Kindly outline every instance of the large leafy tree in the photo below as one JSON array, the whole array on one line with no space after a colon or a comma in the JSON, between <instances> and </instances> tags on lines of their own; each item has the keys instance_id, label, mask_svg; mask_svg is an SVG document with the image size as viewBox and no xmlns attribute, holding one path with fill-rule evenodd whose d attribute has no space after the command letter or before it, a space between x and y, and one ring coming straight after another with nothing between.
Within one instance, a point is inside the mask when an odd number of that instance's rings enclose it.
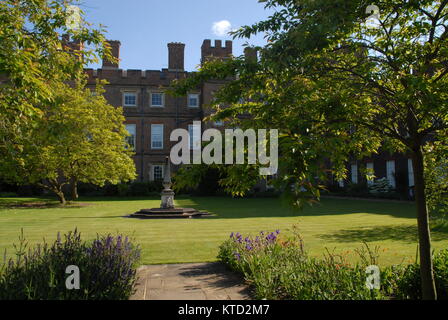
<instances>
[{"instance_id":1,"label":"large leafy tree","mask_svg":"<svg viewBox=\"0 0 448 320\"><path fill-rule=\"evenodd\" d=\"M129 176L129 160L126 153L121 153L117 148L109 149L123 134L123 128L116 124L117 119L121 119L119 110L114 111L100 98L90 99L84 89L84 64L97 61L99 56L112 60L110 49L105 40L103 27L96 29L82 19L82 11L74 20L71 5L77 5L78 1L44 0L5 0L0 3L0 176L16 183L46 182L45 186L56 192L64 203L61 185L69 177L74 183L85 180L102 184L106 179L103 172L109 165L110 181L115 181L120 171L125 176ZM103 134L101 143L72 145L78 142L72 139L74 134L84 137L80 128L91 128L92 124ZM83 156L72 163L70 173L65 165L74 159L66 152L64 160L62 151L63 146L78 149L69 151L77 156ZM99 106L97 118L88 118L83 113L90 109L89 116L93 112L87 104ZM63 96L64 94L78 102L69 110L65 110L68 102ZM117 157L124 157L123 168L116 167ZM105 136L108 129L112 130L109 139ZM95 168L95 161L103 163L99 168ZM107 120L103 125L94 119ZM72 117L64 119L62 111L67 111L66 116ZM60 123L68 125L65 129L61 128ZM93 172L94 168L98 169L95 178ZM68 83L76 84L69 88ZM90 163L90 168L84 163Z\"/></svg>"},{"instance_id":2,"label":"large leafy tree","mask_svg":"<svg viewBox=\"0 0 448 320\"><path fill-rule=\"evenodd\" d=\"M21 146L22 151L7 159L0 164L5 178L23 184L35 184L52 191L57 195L61 203L65 205L64 185L72 184L72 197L77 198L76 186L78 182L90 183L102 186L106 183L116 184L123 181L133 180L136 176L134 163L130 149L125 143L126 132L122 110L109 105L102 95L103 91L100 84L94 92L87 88L82 83L72 87L65 84L52 88L54 95L53 104L48 104L43 116L36 119L33 126L22 130L23 138L29 142Z\"/></svg>"},{"instance_id":3,"label":"large leafy tree","mask_svg":"<svg viewBox=\"0 0 448 320\"><path fill-rule=\"evenodd\" d=\"M376 1L379 11L379 19L372 25L366 23L368 2L360 0L266 0L264 6L276 9L276 13L266 20L237 30L233 36L245 38L260 32L266 33L268 44L260 48L260 61L243 57L207 63L194 77L178 84L176 91L181 94L209 79L228 79L235 77L217 94L216 105L229 105L223 109L218 108L216 118L241 123L241 114L251 114L250 120L243 120L243 125L258 128L276 128L280 129L280 181L299 204L304 194L319 195L319 183L331 175L338 179L345 175L345 163L353 157L359 158L377 152L382 148L410 154L413 160L419 241L422 294L424 299L436 299L432 262L427 197L425 158L435 159L446 158L448 130L447 78L448 70L448 1L432 1L400 0ZM241 173L238 179L234 179L228 189L232 191L248 187ZM426 156L430 149L432 157Z\"/></svg>"},{"instance_id":4,"label":"large leafy tree","mask_svg":"<svg viewBox=\"0 0 448 320\"><path fill-rule=\"evenodd\" d=\"M46 106L54 102L54 96L53 87L82 77L84 63L97 61L98 56L105 56L110 58L110 50L105 41L102 28L98 29L93 28L86 22L81 19L74 30L69 22L71 13L68 7L77 1L40 0L5 0L0 2L0 153L12 155L21 151L21 147L28 141L23 139L22 129L32 127L36 120L44 114ZM67 42L62 39L61 34L67 34L73 41L87 45L84 49L68 46Z\"/></svg>"},{"instance_id":5,"label":"large leafy tree","mask_svg":"<svg viewBox=\"0 0 448 320\"><path fill-rule=\"evenodd\" d=\"M69 23L71 12L68 7L77 1L45 0L5 0L0 3L0 75L3 83L0 89L0 112L3 121L11 121L6 123L2 122L2 129L7 125L13 125L15 120L19 119L24 120L31 116L40 114L40 109L52 96L52 84L57 81L62 82L75 79L82 73L84 64L97 60L97 54L110 56L110 51L105 49L104 29L94 29L80 17L79 23L74 30ZM69 35L74 41L83 43L87 45L82 51L73 47L69 51L61 36L62 33Z\"/></svg>"}]
</instances>

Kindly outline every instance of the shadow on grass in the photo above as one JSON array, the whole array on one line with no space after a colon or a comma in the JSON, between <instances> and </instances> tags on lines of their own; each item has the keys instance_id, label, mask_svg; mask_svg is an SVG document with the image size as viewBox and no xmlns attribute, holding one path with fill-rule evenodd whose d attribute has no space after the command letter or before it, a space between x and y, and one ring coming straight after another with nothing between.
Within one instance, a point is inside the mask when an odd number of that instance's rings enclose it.
<instances>
[{"instance_id":1,"label":"shadow on grass","mask_svg":"<svg viewBox=\"0 0 448 320\"><path fill-rule=\"evenodd\" d=\"M438 218L440 219L435 219L435 220L431 222L431 231L434 232L447 233L448 235L448 220Z\"/></svg>"},{"instance_id":2,"label":"shadow on grass","mask_svg":"<svg viewBox=\"0 0 448 320\"><path fill-rule=\"evenodd\" d=\"M112 216L64 216L64 219L110 219L125 218L129 218L128 216L124 215L116 215Z\"/></svg>"},{"instance_id":3,"label":"shadow on grass","mask_svg":"<svg viewBox=\"0 0 448 320\"><path fill-rule=\"evenodd\" d=\"M383 201L350 200L344 199L322 199L320 203L315 204L312 206L306 205L301 209L296 209L292 208L287 204L276 198L232 198L210 197L194 197L190 198L176 198L176 206L195 208L200 211L206 211L217 215L206 219L222 219L276 217L289 217L322 216L341 215L365 213L370 214L387 215L400 218L414 219L416 216L414 203L402 203Z\"/></svg>"},{"instance_id":4,"label":"shadow on grass","mask_svg":"<svg viewBox=\"0 0 448 320\"><path fill-rule=\"evenodd\" d=\"M340 230L334 233L317 235L319 238L330 241L337 242L367 242L391 240L413 243L418 242L418 233L417 226L401 226L391 225L389 226L382 226ZM448 230L435 230L432 227L431 234L432 241L437 241L448 240Z\"/></svg>"},{"instance_id":5,"label":"shadow on grass","mask_svg":"<svg viewBox=\"0 0 448 320\"><path fill-rule=\"evenodd\" d=\"M379 215L386 215L400 218L415 219L415 206L411 203L403 203L340 199L324 199L319 203L312 206L307 205L301 210L292 208L288 205L277 198L241 198L219 197L196 197L178 196L175 200L177 207L195 208L200 211L206 211L216 216L206 218L209 219L263 218L284 217L306 217L344 215L364 213ZM161 200L156 197L81 197L79 201L65 207L61 207L57 201L53 198L45 197L39 198L0 198L0 209L14 208L17 209L40 208L44 209L48 208L82 208L84 204L89 206L98 202L115 202L117 207L125 204L125 202L148 202L142 204L141 209L153 207L157 207L159 203L154 203ZM123 215L131 214L124 209L124 210Z\"/></svg>"},{"instance_id":6,"label":"shadow on grass","mask_svg":"<svg viewBox=\"0 0 448 320\"><path fill-rule=\"evenodd\" d=\"M120 197L107 197L109 196L98 197L94 196L90 197L82 196L84 197L80 197L79 201L88 202L120 202L141 201L160 201L160 197L152 196L140 196Z\"/></svg>"},{"instance_id":7,"label":"shadow on grass","mask_svg":"<svg viewBox=\"0 0 448 320\"><path fill-rule=\"evenodd\" d=\"M82 208L88 206L93 205L89 203L75 202L69 202L64 206L57 201L53 199L49 198L42 198L0 198L0 209L53 209L57 208L64 209L71 209Z\"/></svg>"}]
</instances>

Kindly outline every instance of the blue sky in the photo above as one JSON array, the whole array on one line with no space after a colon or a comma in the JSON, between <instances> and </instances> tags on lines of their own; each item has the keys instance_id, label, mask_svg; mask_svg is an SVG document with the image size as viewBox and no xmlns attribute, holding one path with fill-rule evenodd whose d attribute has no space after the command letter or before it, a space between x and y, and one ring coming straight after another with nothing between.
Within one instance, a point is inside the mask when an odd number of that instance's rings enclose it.
<instances>
[{"instance_id":1,"label":"blue sky","mask_svg":"<svg viewBox=\"0 0 448 320\"><path fill-rule=\"evenodd\" d=\"M87 21L97 26L101 23L107 27L107 38L121 41L120 60L120 68L127 69L138 69L159 70L167 67L168 61L167 42L182 42L186 44L185 53L185 69L189 71L195 70L200 61L200 48L204 39L232 40L230 36L218 35L229 27L228 23L223 21L228 21L233 29L259 21L263 20L273 13L264 9L264 5L256 0L137 0L82 0L80 7L85 13ZM234 40L233 47L233 55L240 55L243 51L242 45L248 40ZM250 44L261 45L266 43L262 34L249 40ZM213 27L216 22L221 22L214 29ZM101 67L98 65L92 65L89 67Z\"/></svg>"}]
</instances>

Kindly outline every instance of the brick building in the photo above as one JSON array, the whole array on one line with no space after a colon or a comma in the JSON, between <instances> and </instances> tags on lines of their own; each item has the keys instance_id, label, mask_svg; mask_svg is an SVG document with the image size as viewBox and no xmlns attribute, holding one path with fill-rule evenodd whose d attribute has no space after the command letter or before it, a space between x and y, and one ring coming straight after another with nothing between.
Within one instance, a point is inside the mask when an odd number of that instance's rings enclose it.
<instances>
[{"instance_id":1,"label":"brick building","mask_svg":"<svg viewBox=\"0 0 448 320\"><path fill-rule=\"evenodd\" d=\"M177 142L170 142L170 133L177 128L183 128L191 132L193 121L200 121L212 111L207 107L213 98L213 94L223 83L218 81L211 81L204 84L184 97L174 97L166 93L173 80L186 78L189 74L184 68L184 55L185 43L168 43L168 68L159 70L128 70L120 69L119 63L112 63L103 59L102 69L86 69L89 79L89 84L93 86L97 79L105 79L110 83L105 86L105 97L110 104L117 107L123 107L128 132L132 135L129 139L129 143L134 146L135 152L134 158L138 176L138 181L151 181L159 179L163 176L165 157L169 155L171 147ZM226 41L224 46L221 40L216 40L213 46L211 40L204 40L201 50L201 63L211 58L225 58L232 55L232 41ZM120 55L120 41L109 41L113 56L119 59ZM204 123L202 127L221 127L222 123Z\"/></svg>"},{"instance_id":2,"label":"brick building","mask_svg":"<svg viewBox=\"0 0 448 320\"><path fill-rule=\"evenodd\" d=\"M114 63L104 60L101 69L86 69L90 84L94 86L96 79L106 79L109 83L106 87L105 96L109 103L117 107L123 107L127 129L132 136L128 140L135 147L135 154L134 158L138 175L138 181L153 181L163 177L165 159L174 143L170 143L170 133L177 128L182 128L190 131L193 121L203 121L203 128L212 127L220 128L223 123L204 123L203 119L213 111L208 107L213 97L213 93L224 84L219 81L210 81L204 84L184 97L173 97L166 92L173 80L186 78L190 73L184 70L184 59L185 43L168 43L168 68L159 70L128 70L120 69L119 63ZM385 177L396 190L405 194L412 194L413 181L412 162L408 156L400 154L390 154L383 152L377 155L347 164L348 176L345 181L337 181L329 182L344 188L351 184L362 184L367 185L371 184L361 172L361 167L373 169L376 179ZM232 55L232 41L225 41L224 45L221 40L216 40L212 46L212 40L204 40L201 49L201 64L212 58L225 58ZM119 59L120 55L120 41L108 41L112 49L112 55ZM263 179L254 187L258 190L264 190L270 188ZM246 48L245 55L250 58L255 58L254 53ZM79 50L79 44L70 44Z\"/></svg>"}]
</instances>

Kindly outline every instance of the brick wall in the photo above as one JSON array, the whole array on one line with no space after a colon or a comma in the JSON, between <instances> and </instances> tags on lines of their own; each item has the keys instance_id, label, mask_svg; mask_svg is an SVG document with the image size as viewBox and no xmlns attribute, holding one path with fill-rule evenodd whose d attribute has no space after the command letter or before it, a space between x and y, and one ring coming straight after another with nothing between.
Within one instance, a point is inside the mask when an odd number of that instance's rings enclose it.
<instances>
[{"instance_id":1,"label":"brick wall","mask_svg":"<svg viewBox=\"0 0 448 320\"><path fill-rule=\"evenodd\" d=\"M201 121L204 117L204 106L210 103L213 91L218 90L222 83L216 82L207 83L192 92L200 95L200 104L198 108L189 107L187 97L173 97L167 93L173 80L187 77L189 73L184 70L184 44L178 43L168 43L168 52L169 68L158 70L125 70L119 69L119 64L112 64L105 60L102 69L85 69L89 77L89 85L94 86L97 79L105 79L110 83L105 86L104 96L110 104L116 107L123 107L124 114L126 119L125 124L134 124L136 128L135 162L139 181L149 181L151 165L157 164L164 165L165 157L169 155L171 148L176 142L170 143L170 133L177 128L188 129L188 125L197 120ZM222 58L232 55L232 41L226 41L226 46L222 47L220 39L216 41L213 48L210 40L205 40L201 50L201 61L205 61L210 56ZM151 149L151 124L164 124L163 149ZM128 107L123 106L123 92L132 92L136 94L136 106ZM158 93L164 93L164 107L151 106L151 92ZM120 41L109 41L112 48L112 54L119 60Z\"/></svg>"}]
</instances>

